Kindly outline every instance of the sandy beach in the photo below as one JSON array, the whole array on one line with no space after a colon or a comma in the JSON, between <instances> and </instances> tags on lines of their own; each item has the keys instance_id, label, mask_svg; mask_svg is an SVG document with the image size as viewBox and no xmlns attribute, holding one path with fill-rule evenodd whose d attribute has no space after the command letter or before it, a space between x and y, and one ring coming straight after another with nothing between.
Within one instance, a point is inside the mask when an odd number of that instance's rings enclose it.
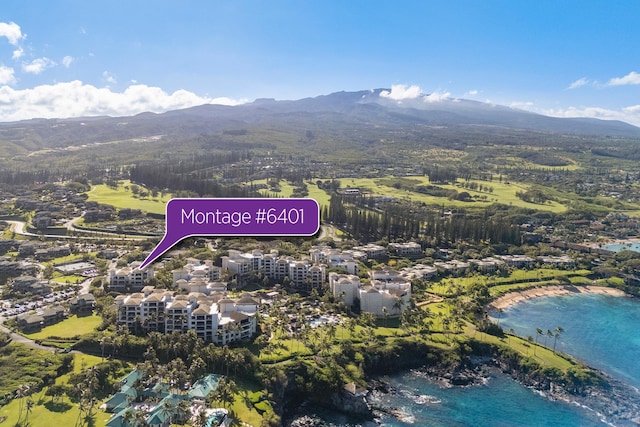
<instances>
[{"instance_id":1,"label":"sandy beach","mask_svg":"<svg viewBox=\"0 0 640 427\"><path fill-rule=\"evenodd\" d=\"M599 286L584 286L562 285L547 286L532 288L519 291L510 292L488 304L489 312L501 309L505 309L511 306L530 299L547 296L553 296L568 295L581 293L599 294L617 296L627 296L624 292L620 290L612 288Z\"/></svg>"},{"instance_id":2,"label":"sandy beach","mask_svg":"<svg viewBox=\"0 0 640 427\"><path fill-rule=\"evenodd\" d=\"M624 245L628 244L629 245L633 244L640 243L640 238L632 237L633 238L621 239L607 239L601 242L585 242L581 244L588 247L596 248L600 248L607 245L617 244Z\"/></svg>"}]
</instances>

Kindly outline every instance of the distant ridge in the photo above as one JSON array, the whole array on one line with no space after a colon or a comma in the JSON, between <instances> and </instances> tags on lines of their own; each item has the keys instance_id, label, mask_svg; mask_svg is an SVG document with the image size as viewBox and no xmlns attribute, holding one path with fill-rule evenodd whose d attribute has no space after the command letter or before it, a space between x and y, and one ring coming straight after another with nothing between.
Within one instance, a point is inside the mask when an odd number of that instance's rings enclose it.
<instances>
[{"instance_id":1,"label":"distant ridge","mask_svg":"<svg viewBox=\"0 0 640 427\"><path fill-rule=\"evenodd\" d=\"M424 94L398 100L390 98L390 89L379 88L374 90L344 91L296 100L257 99L253 102L235 106L205 105L162 113L143 113L128 117L94 117L63 119L38 119L0 124L0 140L19 146L29 140L28 150L59 147L157 135L167 135L176 139L195 137L199 135L221 133L226 130L265 126L295 132L310 130L331 132L340 135L340 140L348 140L356 129L370 130L373 126L392 132L396 130L428 132L428 128L436 126L454 131L474 128L474 132L486 131L494 134L499 130L563 134L590 137L607 137L640 139L640 128L620 121L583 118L555 118L504 106L463 99L445 98Z\"/></svg>"}]
</instances>

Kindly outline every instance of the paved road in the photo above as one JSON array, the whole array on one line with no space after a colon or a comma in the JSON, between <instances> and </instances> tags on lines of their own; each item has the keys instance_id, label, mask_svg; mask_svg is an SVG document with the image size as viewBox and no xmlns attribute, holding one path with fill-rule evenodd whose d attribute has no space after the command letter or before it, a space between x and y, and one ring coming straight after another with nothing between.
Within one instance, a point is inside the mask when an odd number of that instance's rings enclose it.
<instances>
[{"instance_id":1,"label":"paved road","mask_svg":"<svg viewBox=\"0 0 640 427\"><path fill-rule=\"evenodd\" d=\"M136 241L149 239L151 237L145 236L128 236L123 237L121 234L113 233L108 233L99 231L76 229L72 223L80 217L69 220L65 223L65 227L69 230L81 233L92 234L96 234L100 236L81 236L59 235L38 234L25 231L26 227L26 223L21 221L9 220L5 220L10 226L10 230L16 234L24 236L59 240L62 239L97 240L102 240L107 239L111 240Z\"/></svg>"},{"instance_id":2,"label":"paved road","mask_svg":"<svg viewBox=\"0 0 640 427\"><path fill-rule=\"evenodd\" d=\"M319 236L319 240L326 237L330 237L332 240L337 241L341 241L342 239L336 236L335 229L332 225L321 225L321 231Z\"/></svg>"},{"instance_id":3,"label":"paved road","mask_svg":"<svg viewBox=\"0 0 640 427\"><path fill-rule=\"evenodd\" d=\"M40 350L49 351L55 353L58 349L41 345L36 343L32 340L14 332L7 328L2 324L6 319L0 316L0 331L4 332L10 335L13 342L20 343L32 348Z\"/></svg>"}]
</instances>

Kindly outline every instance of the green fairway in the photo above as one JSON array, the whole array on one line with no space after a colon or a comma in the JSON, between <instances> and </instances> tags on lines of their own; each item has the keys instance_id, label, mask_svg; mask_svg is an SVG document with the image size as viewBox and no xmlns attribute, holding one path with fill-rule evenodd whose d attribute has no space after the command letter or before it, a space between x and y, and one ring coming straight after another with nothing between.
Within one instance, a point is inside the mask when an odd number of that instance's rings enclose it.
<instances>
[{"instance_id":1,"label":"green fairway","mask_svg":"<svg viewBox=\"0 0 640 427\"><path fill-rule=\"evenodd\" d=\"M483 192L466 189L460 186L464 182L460 180L458 185L434 185L444 190L455 190L459 192L468 192L472 197L479 196L472 201L451 200L445 197L439 197L414 191L407 188L419 185L431 185L428 178L424 176L410 176L412 177L395 178L391 177L383 178L356 178L343 180L342 187L358 188L375 195L387 196L429 204L442 205L449 207L486 207L494 203L499 203L507 205L539 210L544 210L558 213L566 211L566 206L554 201L543 204L528 203L517 197L515 193L527 191L528 186L524 184L494 181L488 182L477 182L494 188L492 192Z\"/></svg>"},{"instance_id":2,"label":"green fairway","mask_svg":"<svg viewBox=\"0 0 640 427\"><path fill-rule=\"evenodd\" d=\"M95 314L90 316L78 317L74 315L61 322L44 328L40 331L23 335L31 339L44 339L50 337L70 338L87 334L93 332L102 322L102 318Z\"/></svg>"},{"instance_id":3,"label":"green fairway","mask_svg":"<svg viewBox=\"0 0 640 427\"><path fill-rule=\"evenodd\" d=\"M131 181L125 180L119 184L117 190L104 184L92 186L91 190L88 193L88 200L111 205L119 209L125 208L138 209L147 212L158 214L164 214L166 204L171 198L171 194L165 194L163 198L158 197L154 199L149 196L146 198L135 197L131 189ZM141 185L140 188L144 189Z\"/></svg>"},{"instance_id":4,"label":"green fairway","mask_svg":"<svg viewBox=\"0 0 640 427\"><path fill-rule=\"evenodd\" d=\"M306 183L309 195L305 198L311 198L317 201L320 207L328 206L330 197L325 191L317 187L317 184L313 182L304 182ZM295 187L283 179L280 183L280 192L274 192L268 189L258 190L261 194L266 196L287 197L291 197ZM266 184L268 180L264 179L262 180L252 181L246 184Z\"/></svg>"}]
</instances>

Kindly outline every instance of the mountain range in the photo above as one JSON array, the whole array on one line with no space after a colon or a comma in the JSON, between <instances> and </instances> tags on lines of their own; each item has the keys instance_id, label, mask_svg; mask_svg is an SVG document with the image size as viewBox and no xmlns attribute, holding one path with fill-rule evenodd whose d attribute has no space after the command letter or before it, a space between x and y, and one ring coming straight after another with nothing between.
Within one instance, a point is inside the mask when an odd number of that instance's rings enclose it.
<instances>
[{"instance_id":1,"label":"mountain range","mask_svg":"<svg viewBox=\"0 0 640 427\"><path fill-rule=\"evenodd\" d=\"M267 128L285 131L340 134L341 139L349 139L350 133L367 132L374 128L381 129L388 133L396 131L426 132L430 129L471 129L475 132L495 133L500 129L511 132L529 132L640 139L640 128L623 122L583 118L555 118L503 106L463 99L435 97L423 94L404 99L394 99L389 89L378 89L350 92L338 92L327 95L288 101L269 99L259 99L253 102L235 106L205 105L158 114L144 113L128 117L89 117L66 119L38 119L0 124L0 144L4 146L2 155L23 154L30 151L161 135L168 136L174 140L212 134L244 132L248 129Z\"/></svg>"}]
</instances>

